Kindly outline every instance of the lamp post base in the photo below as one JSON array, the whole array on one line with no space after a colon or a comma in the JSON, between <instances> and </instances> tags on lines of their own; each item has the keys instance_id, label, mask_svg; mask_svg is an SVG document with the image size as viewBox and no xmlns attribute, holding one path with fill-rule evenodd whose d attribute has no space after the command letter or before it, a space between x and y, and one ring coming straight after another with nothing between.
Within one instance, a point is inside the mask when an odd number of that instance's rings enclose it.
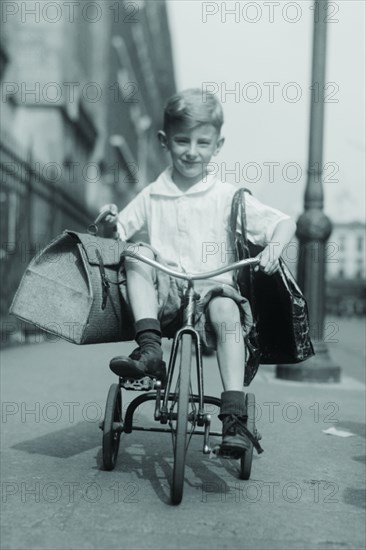
<instances>
[{"instance_id":1,"label":"lamp post base","mask_svg":"<svg viewBox=\"0 0 366 550\"><path fill-rule=\"evenodd\" d=\"M329 354L327 347L324 343L325 342L315 341L313 342L315 355L302 363L286 365L277 365L276 370L276 378L294 381L322 383L340 383L340 378L341 368L333 362Z\"/></svg>"}]
</instances>

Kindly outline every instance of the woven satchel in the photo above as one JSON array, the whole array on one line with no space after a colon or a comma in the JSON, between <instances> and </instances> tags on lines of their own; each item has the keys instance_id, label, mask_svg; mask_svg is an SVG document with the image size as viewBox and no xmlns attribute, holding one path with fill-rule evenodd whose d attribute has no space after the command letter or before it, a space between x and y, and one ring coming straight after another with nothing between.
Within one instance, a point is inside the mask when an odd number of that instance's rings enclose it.
<instances>
[{"instance_id":1,"label":"woven satchel","mask_svg":"<svg viewBox=\"0 0 366 550\"><path fill-rule=\"evenodd\" d=\"M29 264L23 276L9 311L22 320L31 323L44 330L76 344L86 344L133 340L134 336L132 318L120 287L126 285L121 266L121 254L127 245L123 241L103 238L88 234L72 232L66 230L43 249Z\"/></svg>"}]
</instances>

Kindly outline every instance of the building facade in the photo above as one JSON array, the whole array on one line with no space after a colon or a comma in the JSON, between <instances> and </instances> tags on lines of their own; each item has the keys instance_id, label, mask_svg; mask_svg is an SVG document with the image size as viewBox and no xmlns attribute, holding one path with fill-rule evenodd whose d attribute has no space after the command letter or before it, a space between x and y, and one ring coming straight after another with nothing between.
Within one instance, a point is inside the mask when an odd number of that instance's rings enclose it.
<instances>
[{"instance_id":1,"label":"building facade","mask_svg":"<svg viewBox=\"0 0 366 550\"><path fill-rule=\"evenodd\" d=\"M366 227L364 223L356 221L345 223L334 223L333 230L331 236L327 244L326 252L327 282L327 308L330 313L342 315L362 315L366 313L366 267L365 263L366 253Z\"/></svg>"},{"instance_id":2,"label":"building facade","mask_svg":"<svg viewBox=\"0 0 366 550\"><path fill-rule=\"evenodd\" d=\"M165 101L175 90L172 49L165 0L133 1L115 0L67 2L16 1L1 3L1 23L0 62L2 127L0 137L0 202L1 224L0 272L2 283L0 317L4 318L25 267L35 252L66 228L85 231L102 204L115 201L121 208L162 170L165 161L156 139Z\"/></svg>"}]
</instances>

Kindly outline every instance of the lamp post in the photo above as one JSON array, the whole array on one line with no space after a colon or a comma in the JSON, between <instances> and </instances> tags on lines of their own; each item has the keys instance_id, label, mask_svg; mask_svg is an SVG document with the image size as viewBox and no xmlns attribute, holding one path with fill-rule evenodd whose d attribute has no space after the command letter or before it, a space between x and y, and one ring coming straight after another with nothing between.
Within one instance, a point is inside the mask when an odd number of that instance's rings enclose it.
<instances>
[{"instance_id":1,"label":"lamp post","mask_svg":"<svg viewBox=\"0 0 366 550\"><path fill-rule=\"evenodd\" d=\"M303 291L308 303L311 334L315 351L315 355L303 363L292 365L277 365L276 376L281 379L314 382L340 382L340 367L334 364L329 355L326 343L324 341L325 291L325 257L326 243L332 231L332 225L329 219L323 212L323 204L324 200L322 180L324 109L324 91L325 81L327 14L328 0L314 0L314 7L313 52L312 63L312 89L307 186L305 191L304 212L300 216L297 223L297 236L299 240L298 282Z\"/></svg>"}]
</instances>

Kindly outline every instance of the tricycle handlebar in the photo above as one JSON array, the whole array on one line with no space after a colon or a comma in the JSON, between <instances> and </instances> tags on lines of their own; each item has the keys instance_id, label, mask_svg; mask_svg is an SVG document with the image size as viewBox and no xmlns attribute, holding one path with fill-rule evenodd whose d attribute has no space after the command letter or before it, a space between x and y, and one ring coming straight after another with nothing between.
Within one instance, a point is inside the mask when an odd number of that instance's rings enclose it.
<instances>
[{"instance_id":1,"label":"tricycle handlebar","mask_svg":"<svg viewBox=\"0 0 366 550\"><path fill-rule=\"evenodd\" d=\"M160 270L174 277L188 281L209 279L230 271L234 271L243 267L257 264L260 262L259 257L244 259L215 270L202 273L189 273L176 271L156 261L135 252L124 250L121 256L134 258Z\"/></svg>"}]
</instances>

